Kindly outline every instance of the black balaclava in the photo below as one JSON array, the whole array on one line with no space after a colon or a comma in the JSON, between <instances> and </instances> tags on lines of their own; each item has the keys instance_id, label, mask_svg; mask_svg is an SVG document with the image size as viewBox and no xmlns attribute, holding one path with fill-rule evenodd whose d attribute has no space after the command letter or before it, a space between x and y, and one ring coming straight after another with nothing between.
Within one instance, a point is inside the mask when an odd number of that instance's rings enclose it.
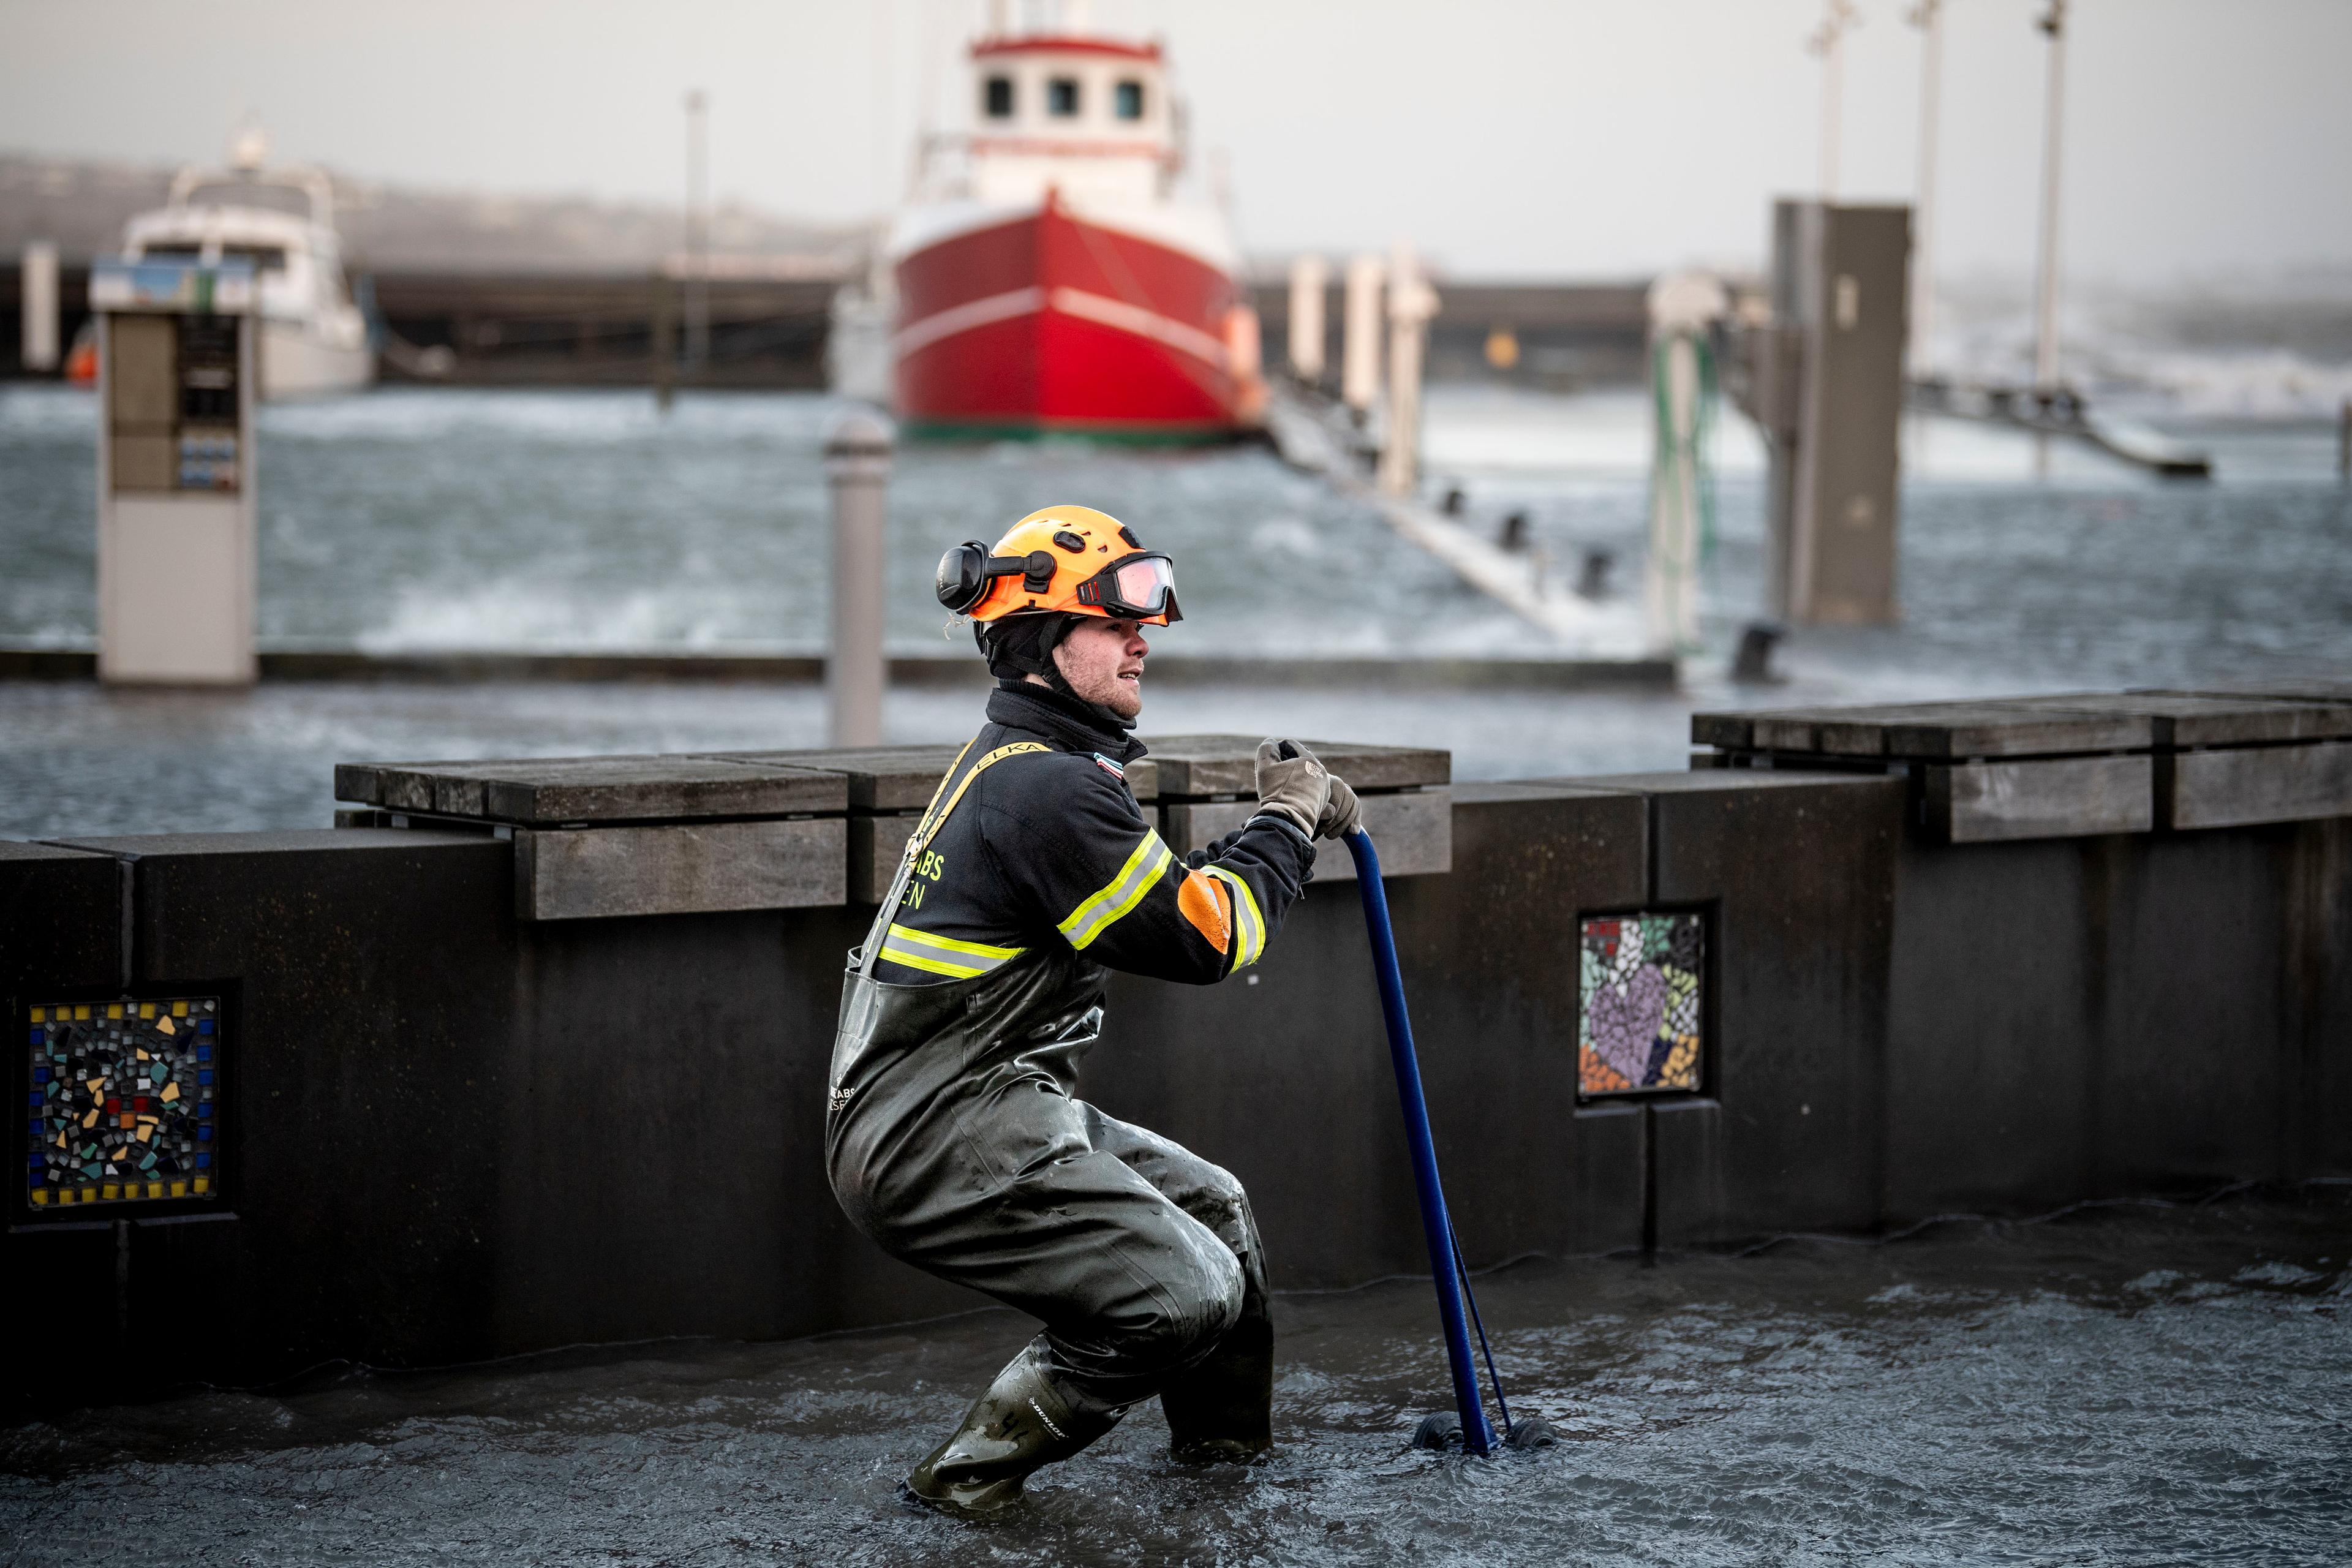
<instances>
[{"instance_id":1,"label":"black balaclava","mask_svg":"<svg viewBox=\"0 0 2352 1568\"><path fill-rule=\"evenodd\" d=\"M1026 675L1037 674L1054 691L1122 732L1133 731L1135 722L1080 696L1069 683L1053 658L1053 650L1081 616L1061 613L1013 614L994 620L972 624L976 643L985 658L991 673L1006 685L1026 686Z\"/></svg>"}]
</instances>

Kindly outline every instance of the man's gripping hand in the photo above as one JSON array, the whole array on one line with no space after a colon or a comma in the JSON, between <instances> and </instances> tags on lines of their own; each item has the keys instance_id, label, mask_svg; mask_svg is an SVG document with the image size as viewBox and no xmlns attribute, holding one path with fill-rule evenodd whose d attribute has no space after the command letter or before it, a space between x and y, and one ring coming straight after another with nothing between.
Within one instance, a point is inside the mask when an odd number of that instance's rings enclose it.
<instances>
[{"instance_id":1,"label":"man's gripping hand","mask_svg":"<svg viewBox=\"0 0 2352 1568\"><path fill-rule=\"evenodd\" d=\"M1330 805L1333 782L1320 761L1295 742L1269 738L1262 741L1255 754L1255 784L1261 812L1276 813L1295 826L1306 837L1314 837Z\"/></svg>"},{"instance_id":2,"label":"man's gripping hand","mask_svg":"<svg viewBox=\"0 0 2352 1568\"><path fill-rule=\"evenodd\" d=\"M1328 791L1327 802L1315 830L1317 837L1342 838L1361 826L1361 806L1357 795L1350 786L1336 775L1328 775Z\"/></svg>"}]
</instances>

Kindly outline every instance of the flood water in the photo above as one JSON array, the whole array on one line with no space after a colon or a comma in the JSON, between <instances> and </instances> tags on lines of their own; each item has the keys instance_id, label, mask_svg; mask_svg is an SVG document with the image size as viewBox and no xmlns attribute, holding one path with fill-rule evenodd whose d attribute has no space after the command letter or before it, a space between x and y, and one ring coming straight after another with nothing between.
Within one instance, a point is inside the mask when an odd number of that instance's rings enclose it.
<instances>
[{"instance_id":1,"label":"flood water","mask_svg":"<svg viewBox=\"0 0 2352 1568\"><path fill-rule=\"evenodd\" d=\"M1800 631L1780 655L1786 685L1735 688L1724 676L1730 647L1762 605L1760 450L1744 424L1727 416L1717 440L1718 531L1700 581L1708 647L1673 692L1404 692L1148 687L1144 732L1240 731L1446 746L1462 779L1682 767L1694 709L2175 685L2352 669L2352 491L2335 480L2333 427L2316 421L2170 421L2170 431L2212 450L2219 477L2211 485L2165 483L2086 451L2059 447L2039 478L2031 438L1955 422L1920 422L1906 436L1899 627ZM645 393L408 389L262 413L258 626L265 647L816 652L824 641L826 546L820 435L835 405L819 395L689 395L665 418ZM266 686L247 694L161 696L71 684L0 682L0 834L24 836L324 826L335 761L821 745L823 699L813 688ZM955 653L928 585L939 551L1056 500L1102 506L1180 557L1186 620L1151 638L1159 651L1200 656L1542 656L1562 652L1399 538L1372 512L1255 449L1155 454L1046 443L905 448L894 471L888 586L895 651ZM1604 595L1638 595L1647 490L1647 403L1637 391L1562 395L1437 386L1429 397L1430 493L1462 489L1467 526L1488 531L1515 510L1563 579L1593 550L1611 555ZM94 628L94 411L86 393L0 385L0 642L86 647ZM898 689L885 705L885 738L908 743L966 738L977 706L970 693Z\"/></svg>"},{"instance_id":2,"label":"flood water","mask_svg":"<svg viewBox=\"0 0 2352 1568\"><path fill-rule=\"evenodd\" d=\"M2197 1204L2094 1206L2032 1222L1948 1221L1877 1246L1792 1238L1751 1254L1521 1261L1479 1282L1507 1394L1564 1432L1558 1448L1480 1461L1411 1451L1409 1432L1447 1386L1425 1280L1277 1299L1276 1457L1262 1467L1186 1469L1169 1461L1157 1406L1140 1406L1109 1439L1038 1479L1016 1516L977 1527L909 1510L896 1484L1030 1331L1009 1311L778 1345L676 1342L421 1374L334 1369L272 1392L199 1392L151 1406L89 1411L0 1434L0 1531L13 1564L240 1563L2343 1563L2352 1559L2352 1188L2336 1184Z\"/></svg>"}]
</instances>

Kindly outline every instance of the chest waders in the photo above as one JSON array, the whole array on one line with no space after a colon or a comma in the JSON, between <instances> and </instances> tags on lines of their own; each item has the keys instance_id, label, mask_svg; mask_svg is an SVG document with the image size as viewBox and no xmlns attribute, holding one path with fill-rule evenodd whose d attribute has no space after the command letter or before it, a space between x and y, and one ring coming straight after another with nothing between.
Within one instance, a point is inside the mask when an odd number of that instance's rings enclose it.
<instances>
[{"instance_id":1,"label":"chest waders","mask_svg":"<svg viewBox=\"0 0 2352 1568\"><path fill-rule=\"evenodd\" d=\"M863 946L850 954L830 1072L826 1142L829 1181L847 1217L893 1256L1037 1317L1045 1329L1003 1370L950 1436L914 1469L906 1485L919 1499L960 1511L983 1512L1013 1503L1029 1472L1074 1455L1113 1427L1130 1405L1159 1394L1179 1458L1244 1460L1270 1447L1272 1336L1262 1247L1240 1183L1173 1142L1107 1116L1075 1098L1076 1062L1099 1036L1107 971L1055 939L1017 951L980 973L916 986L882 982L872 973L915 866L982 772L1007 759L1051 748L1019 742L984 753L967 769L968 743L921 817Z\"/></svg>"}]
</instances>

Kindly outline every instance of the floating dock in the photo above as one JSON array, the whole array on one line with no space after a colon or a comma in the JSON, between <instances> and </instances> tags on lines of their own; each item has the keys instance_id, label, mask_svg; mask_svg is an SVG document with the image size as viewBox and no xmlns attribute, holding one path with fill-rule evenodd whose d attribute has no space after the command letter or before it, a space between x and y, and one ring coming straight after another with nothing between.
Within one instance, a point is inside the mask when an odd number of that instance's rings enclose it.
<instances>
[{"instance_id":1,"label":"floating dock","mask_svg":"<svg viewBox=\"0 0 2352 1568\"><path fill-rule=\"evenodd\" d=\"M1931 378L1911 381L1906 389L1906 405L1913 410L2000 425L2032 433L2082 441L2118 459L2167 478L2210 479L2210 458L2146 426L2097 415L2078 395L2066 391L2044 394L2031 388L1996 384L1957 384Z\"/></svg>"}]
</instances>

